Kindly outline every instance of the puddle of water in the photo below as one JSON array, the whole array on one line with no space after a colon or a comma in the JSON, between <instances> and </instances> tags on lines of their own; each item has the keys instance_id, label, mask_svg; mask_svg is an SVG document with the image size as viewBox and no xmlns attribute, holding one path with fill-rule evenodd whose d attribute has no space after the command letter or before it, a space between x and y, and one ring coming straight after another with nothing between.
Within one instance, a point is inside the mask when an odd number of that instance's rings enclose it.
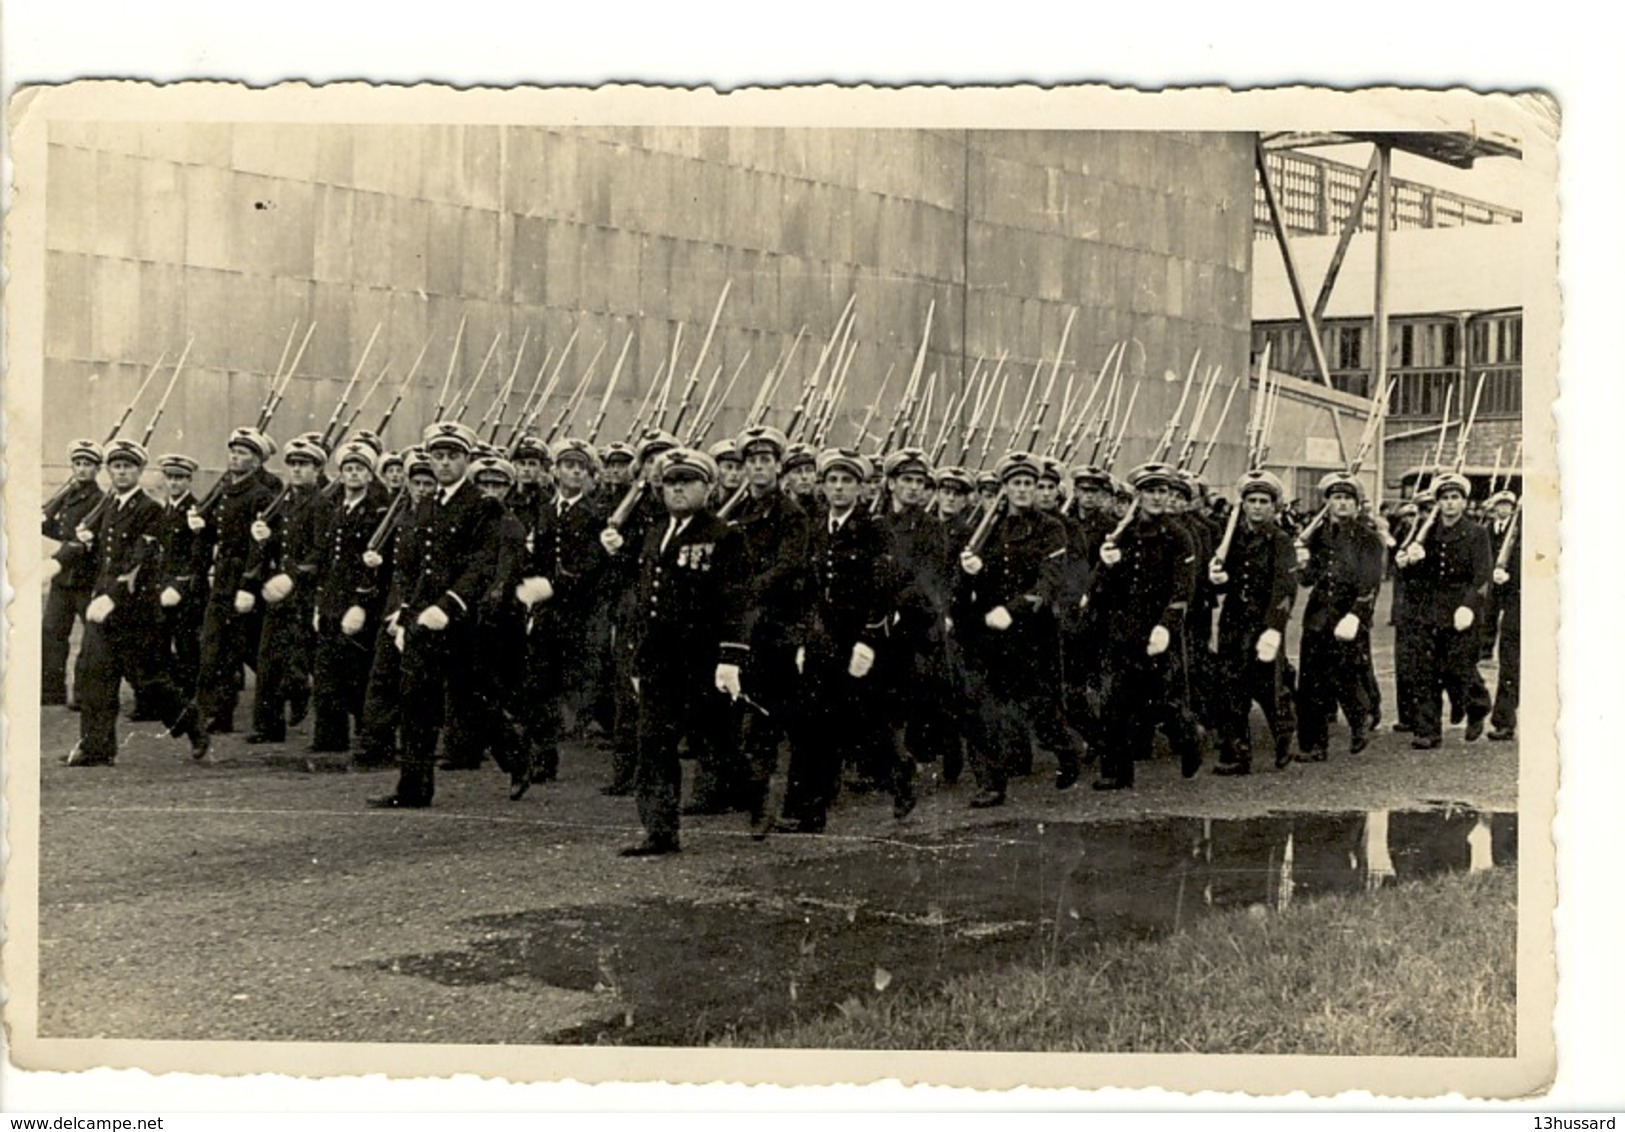
<instances>
[{"instance_id":1,"label":"puddle of water","mask_svg":"<svg viewBox=\"0 0 1625 1132\"><path fill-rule=\"evenodd\" d=\"M927 993L951 978L1015 961L1066 962L1102 938L1149 938L1179 930L1212 911L1241 907L1267 911L1332 893L1356 893L1437 874L1515 865L1517 816L1450 808L1434 811L1288 815L1240 820L1174 818L1127 822L1057 823L1012 822L982 827L958 839L884 845L817 859L742 865L728 877L729 887L752 895L727 904L666 900L476 918L469 924L483 937L465 950L404 957L379 964L386 969L455 986L534 982L603 995L601 1020L552 1040L699 1046L730 1034L817 1015L876 993Z\"/></svg>"}]
</instances>

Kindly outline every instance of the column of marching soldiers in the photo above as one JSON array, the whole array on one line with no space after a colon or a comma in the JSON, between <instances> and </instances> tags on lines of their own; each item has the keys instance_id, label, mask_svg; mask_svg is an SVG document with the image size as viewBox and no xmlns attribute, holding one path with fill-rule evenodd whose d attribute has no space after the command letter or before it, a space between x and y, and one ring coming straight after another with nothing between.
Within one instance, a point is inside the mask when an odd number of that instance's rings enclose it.
<instances>
[{"instance_id":1,"label":"column of marching soldiers","mask_svg":"<svg viewBox=\"0 0 1625 1132\"><path fill-rule=\"evenodd\" d=\"M1128 789L1160 730L1186 778L1216 752L1216 774L1245 775L1252 769L1251 705L1263 709L1275 767L1326 761L1338 712L1355 755L1382 718L1371 653L1379 586L1393 570L1398 724L1421 750L1441 746L1444 700L1467 742L1515 735L1518 680L1518 499L1495 492L1486 523L1467 517L1470 483L1443 463L1393 528L1373 520L1357 472L1376 434L1370 427L1348 468L1320 480L1320 510L1306 522L1289 518L1281 480L1263 468L1278 389L1260 381L1234 504L1211 497L1203 474L1238 380L1203 451L1198 436L1219 372L1208 370L1184 442L1174 449L1197 366L1152 457L1120 478L1111 472L1139 386L1122 406L1122 348L1114 349L1080 408L1069 385L1048 447L1039 444L1061 364L1035 368L1017 423L992 447L1007 378L980 366L931 431L936 379L922 380L924 342L884 437L869 432L884 386L849 446L830 442L853 346L849 304L795 407L776 427L771 402L796 346L768 373L738 435L707 443L727 395L693 401L705 349L672 416L676 353L621 442L595 443L620 365L584 435L567 435L592 367L547 435L532 426L547 396L534 390L505 444L496 445L513 380L478 428L461 422L478 379L448 407L449 380L417 446L389 452L382 437L401 395L374 431L342 419L354 378L326 428L281 445L282 478L266 469L280 449L265 430L296 365L281 366L258 420L223 437L228 470L204 497L193 495L194 457L159 455L160 497L141 489L162 400L141 441L111 435L70 445L71 479L48 501L43 532L60 543L45 612L41 702L65 705L70 631L85 623L73 684L81 731L68 766L114 763L121 681L135 688L135 719L160 721L207 763L213 736L237 730L246 669L254 673L248 744L281 744L311 714L310 754L334 754L358 768L399 768L394 790L367 803L395 810L430 806L438 770L474 770L489 755L507 775L512 800L560 775L560 743L596 727L612 750L603 794L635 796L645 838L626 855L676 852L681 814L745 812L753 832L822 833L841 792L888 791L898 820L913 811L920 763L952 785L969 763L972 807L997 807L1046 750L1060 791L1096 767L1095 790ZM1297 666L1282 645L1300 590L1307 590ZM1477 669L1488 648L1499 647L1499 682L1492 698ZM788 746L781 805L770 804L782 742ZM689 802L682 804L683 756L696 760Z\"/></svg>"}]
</instances>

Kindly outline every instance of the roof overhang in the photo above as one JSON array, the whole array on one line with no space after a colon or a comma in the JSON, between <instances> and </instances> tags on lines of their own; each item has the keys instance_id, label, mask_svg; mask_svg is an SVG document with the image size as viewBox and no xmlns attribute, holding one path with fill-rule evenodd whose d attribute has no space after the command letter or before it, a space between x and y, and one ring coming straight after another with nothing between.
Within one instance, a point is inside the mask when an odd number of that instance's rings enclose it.
<instances>
[{"instance_id":1,"label":"roof overhang","mask_svg":"<svg viewBox=\"0 0 1625 1132\"><path fill-rule=\"evenodd\" d=\"M1301 149L1323 146L1365 143L1383 146L1463 169L1470 169L1478 158L1491 157L1522 158L1522 146L1516 137L1495 132L1482 133L1465 131L1389 131L1383 132L1346 131L1342 132L1283 132L1262 135L1265 149Z\"/></svg>"}]
</instances>

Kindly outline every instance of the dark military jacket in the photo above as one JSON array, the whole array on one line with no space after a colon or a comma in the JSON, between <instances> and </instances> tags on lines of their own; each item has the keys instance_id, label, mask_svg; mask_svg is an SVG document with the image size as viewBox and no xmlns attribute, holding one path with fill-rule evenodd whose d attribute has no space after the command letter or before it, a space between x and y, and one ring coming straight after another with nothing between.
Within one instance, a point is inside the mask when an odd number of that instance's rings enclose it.
<instances>
[{"instance_id":1,"label":"dark military jacket","mask_svg":"<svg viewBox=\"0 0 1625 1132\"><path fill-rule=\"evenodd\" d=\"M250 527L279 491L282 481L262 467L249 475L227 483L204 516L208 524L195 535L194 548L198 556L193 573L201 578L212 570L210 592L216 600L231 601L238 590L258 591L254 578L247 573L254 544L250 535Z\"/></svg>"},{"instance_id":2,"label":"dark military jacket","mask_svg":"<svg viewBox=\"0 0 1625 1132\"><path fill-rule=\"evenodd\" d=\"M63 589L86 590L92 585L97 571L95 553L76 540L76 529L105 494L100 486L93 480L73 484L58 503L43 517L42 535L61 544L53 556L61 563L61 570L53 580L53 586Z\"/></svg>"},{"instance_id":3,"label":"dark military jacket","mask_svg":"<svg viewBox=\"0 0 1625 1132\"><path fill-rule=\"evenodd\" d=\"M1245 518L1239 518L1224 566L1228 581L1215 589L1224 596L1219 618L1219 637L1221 650L1252 647L1260 633L1270 628L1284 634L1296 598L1295 549L1291 538L1273 521L1254 528Z\"/></svg>"},{"instance_id":4,"label":"dark military jacket","mask_svg":"<svg viewBox=\"0 0 1625 1132\"><path fill-rule=\"evenodd\" d=\"M1372 625L1375 604L1384 569L1384 545L1374 531L1357 520L1335 521L1328 518L1312 534L1308 543L1310 562L1300 572L1300 584L1311 589L1304 616L1305 631L1331 631L1344 616L1354 612L1365 627Z\"/></svg>"},{"instance_id":5,"label":"dark military jacket","mask_svg":"<svg viewBox=\"0 0 1625 1132\"><path fill-rule=\"evenodd\" d=\"M92 597L109 596L116 607L105 623L110 628L125 628L156 617L158 587L154 567L158 559L162 507L138 488L122 506L111 498L98 519L93 551L96 568L92 584Z\"/></svg>"},{"instance_id":6,"label":"dark military jacket","mask_svg":"<svg viewBox=\"0 0 1625 1132\"><path fill-rule=\"evenodd\" d=\"M159 527L159 555L155 567L160 591L165 587L173 587L185 598L201 594L205 580L194 574L197 560L196 544L197 537L187 524L188 510L196 505L197 499L190 491L173 501L160 500L161 516Z\"/></svg>"},{"instance_id":7,"label":"dark military jacket","mask_svg":"<svg viewBox=\"0 0 1625 1132\"><path fill-rule=\"evenodd\" d=\"M1508 548L1503 567L1509 575L1508 582L1492 587L1495 593L1502 596L1518 592L1521 586L1521 515L1516 513L1507 520L1505 526L1499 526L1493 519L1484 526L1491 539L1492 567L1501 554L1503 544Z\"/></svg>"},{"instance_id":8,"label":"dark military jacket","mask_svg":"<svg viewBox=\"0 0 1625 1132\"><path fill-rule=\"evenodd\" d=\"M307 602L313 600L319 567L319 559L324 549L322 534L324 516L330 514L332 506L318 485L290 488L277 513L268 520L272 536L264 542L254 542L250 534L250 547L243 574L243 588L257 594L260 586L278 574L285 574L295 582L291 599Z\"/></svg>"},{"instance_id":9,"label":"dark military jacket","mask_svg":"<svg viewBox=\"0 0 1625 1132\"><path fill-rule=\"evenodd\" d=\"M887 535L886 561L891 573L890 586L897 615L896 634L916 646L928 639L940 639L947 614L959 547L952 547L946 529L923 507L909 507L885 513L879 520Z\"/></svg>"},{"instance_id":10,"label":"dark military jacket","mask_svg":"<svg viewBox=\"0 0 1625 1132\"><path fill-rule=\"evenodd\" d=\"M636 610L641 626L635 662L640 673L687 678L699 672L708 676L710 666L723 662L743 664L748 655L742 616L746 559L742 536L713 514L702 510L673 530L670 518L649 524L636 555Z\"/></svg>"},{"instance_id":11,"label":"dark military jacket","mask_svg":"<svg viewBox=\"0 0 1625 1132\"><path fill-rule=\"evenodd\" d=\"M1452 625L1456 608L1467 607L1477 614L1483 611L1482 592L1491 580L1493 557L1488 530L1464 517L1448 527L1442 518L1435 521L1422 541L1425 552L1423 560L1403 568L1406 575L1406 599L1414 621L1438 629Z\"/></svg>"},{"instance_id":12,"label":"dark military jacket","mask_svg":"<svg viewBox=\"0 0 1625 1132\"><path fill-rule=\"evenodd\" d=\"M413 531L404 548L397 546L401 622L410 629L419 613L438 605L453 625L472 623L478 601L491 585L497 565L500 527L505 509L498 500L481 496L471 479L463 479L448 502L440 501L446 489L440 486L415 509Z\"/></svg>"},{"instance_id":13,"label":"dark military jacket","mask_svg":"<svg viewBox=\"0 0 1625 1132\"><path fill-rule=\"evenodd\" d=\"M983 570L973 577L955 565L957 620L968 627L979 626L985 614L1002 605L1012 616L1012 630L1026 621L1052 616L1065 595L1066 583L1067 536L1059 517L1030 508L1008 509L993 524L979 555L983 562Z\"/></svg>"},{"instance_id":14,"label":"dark military jacket","mask_svg":"<svg viewBox=\"0 0 1625 1132\"><path fill-rule=\"evenodd\" d=\"M601 493L587 492L570 504L557 497L534 508L522 576L547 578L555 591L547 607L583 617L596 604L601 594L608 556L599 541L609 512Z\"/></svg>"},{"instance_id":15,"label":"dark military jacket","mask_svg":"<svg viewBox=\"0 0 1625 1132\"><path fill-rule=\"evenodd\" d=\"M1140 515L1115 540L1122 557L1115 565L1100 564L1092 579L1090 603L1106 649L1142 654L1152 630L1159 625L1174 633L1181 628L1194 590L1198 565L1196 549L1183 526L1168 515Z\"/></svg>"},{"instance_id":16,"label":"dark military jacket","mask_svg":"<svg viewBox=\"0 0 1625 1132\"><path fill-rule=\"evenodd\" d=\"M843 658L853 645L860 642L878 650L883 641L893 610L885 532L865 506L858 504L834 530L828 512L810 521L799 640L810 650Z\"/></svg>"},{"instance_id":17,"label":"dark military jacket","mask_svg":"<svg viewBox=\"0 0 1625 1132\"><path fill-rule=\"evenodd\" d=\"M728 521L741 535L746 556L745 603L750 632L785 629L797 619L803 578L807 565L810 525L808 515L799 502L776 488L755 496L747 493Z\"/></svg>"},{"instance_id":18,"label":"dark military jacket","mask_svg":"<svg viewBox=\"0 0 1625 1132\"><path fill-rule=\"evenodd\" d=\"M368 626L375 625L382 614L391 578L392 539L379 551L385 562L376 569L369 568L362 560L368 543L389 508L389 491L374 481L359 501L350 507L341 496L320 526L319 576L316 591L316 610L324 623L341 619L350 608L358 606L365 612Z\"/></svg>"}]
</instances>

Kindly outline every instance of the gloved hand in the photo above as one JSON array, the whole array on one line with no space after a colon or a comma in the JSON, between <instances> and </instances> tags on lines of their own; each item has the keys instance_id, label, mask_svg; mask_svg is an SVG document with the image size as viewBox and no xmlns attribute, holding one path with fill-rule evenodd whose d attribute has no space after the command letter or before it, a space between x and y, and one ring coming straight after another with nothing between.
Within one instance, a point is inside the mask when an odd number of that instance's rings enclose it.
<instances>
[{"instance_id":1,"label":"gloved hand","mask_svg":"<svg viewBox=\"0 0 1625 1132\"><path fill-rule=\"evenodd\" d=\"M1263 663L1273 663L1277 658L1281 642L1281 633L1274 629L1266 629L1259 637L1256 646L1256 654L1257 660Z\"/></svg>"},{"instance_id":2,"label":"gloved hand","mask_svg":"<svg viewBox=\"0 0 1625 1132\"><path fill-rule=\"evenodd\" d=\"M554 591L549 579L542 577L529 577L522 580L516 589L516 596L521 603L527 607L549 600L553 596Z\"/></svg>"},{"instance_id":3,"label":"gloved hand","mask_svg":"<svg viewBox=\"0 0 1625 1132\"><path fill-rule=\"evenodd\" d=\"M115 608L115 604L110 596L104 594L96 597L89 604L85 615L88 622L102 624Z\"/></svg>"},{"instance_id":4,"label":"gloved hand","mask_svg":"<svg viewBox=\"0 0 1625 1132\"><path fill-rule=\"evenodd\" d=\"M1359 618L1354 613L1348 613L1341 618L1334 628L1334 636L1337 640L1345 642L1353 641L1357 637L1360 626Z\"/></svg>"},{"instance_id":5,"label":"gloved hand","mask_svg":"<svg viewBox=\"0 0 1625 1132\"><path fill-rule=\"evenodd\" d=\"M365 551L362 556L363 563L370 569L378 569L383 563L383 556L378 552L370 549Z\"/></svg>"},{"instance_id":6,"label":"gloved hand","mask_svg":"<svg viewBox=\"0 0 1625 1132\"><path fill-rule=\"evenodd\" d=\"M864 643L860 642L853 646L848 668L848 674L855 678L862 678L871 670L875 657L873 649Z\"/></svg>"},{"instance_id":7,"label":"gloved hand","mask_svg":"<svg viewBox=\"0 0 1625 1132\"><path fill-rule=\"evenodd\" d=\"M254 542L262 543L271 539L272 531L268 524L262 519L257 519L250 525L250 535Z\"/></svg>"},{"instance_id":8,"label":"gloved hand","mask_svg":"<svg viewBox=\"0 0 1625 1132\"><path fill-rule=\"evenodd\" d=\"M1161 654L1168 649L1170 641L1170 635L1168 629L1161 625L1157 625L1151 630L1146 650L1146 654L1153 657Z\"/></svg>"},{"instance_id":9,"label":"gloved hand","mask_svg":"<svg viewBox=\"0 0 1625 1132\"><path fill-rule=\"evenodd\" d=\"M313 632L320 633L320 611L313 611L311 624Z\"/></svg>"},{"instance_id":10,"label":"gloved hand","mask_svg":"<svg viewBox=\"0 0 1625 1132\"><path fill-rule=\"evenodd\" d=\"M1426 551L1424 547L1421 543L1414 543L1401 554L1405 559L1404 565L1411 565L1423 561L1426 557Z\"/></svg>"},{"instance_id":11,"label":"gloved hand","mask_svg":"<svg viewBox=\"0 0 1625 1132\"><path fill-rule=\"evenodd\" d=\"M93 545L95 538L95 534L93 530L87 526L83 525L78 525L75 530L75 536L76 540L87 548Z\"/></svg>"},{"instance_id":12,"label":"gloved hand","mask_svg":"<svg viewBox=\"0 0 1625 1132\"><path fill-rule=\"evenodd\" d=\"M1308 566L1311 560L1311 553L1306 545L1300 543L1295 545L1294 551L1296 564L1300 569Z\"/></svg>"},{"instance_id":13,"label":"gloved hand","mask_svg":"<svg viewBox=\"0 0 1625 1132\"><path fill-rule=\"evenodd\" d=\"M1228 584L1229 576L1224 567L1224 563L1216 558L1209 563L1208 576L1210 583L1216 586L1222 586Z\"/></svg>"},{"instance_id":14,"label":"gloved hand","mask_svg":"<svg viewBox=\"0 0 1625 1132\"><path fill-rule=\"evenodd\" d=\"M1007 630L1013 623L1011 614L1007 608L1001 605L989 611L984 618L985 624L990 628L1000 631Z\"/></svg>"},{"instance_id":15,"label":"gloved hand","mask_svg":"<svg viewBox=\"0 0 1625 1132\"><path fill-rule=\"evenodd\" d=\"M183 597L174 586L165 586L160 594L160 603L162 607L171 608L179 605Z\"/></svg>"},{"instance_id":16,"label":"gloved hand","mask_svg":"<svg viewBox=\"0 0 1625 1132\"><path fill-rule=\"evenodd\" d=\"M964 573L971 576L977 576L984 567L984 563L980 556L967 549L960 553L960 566Z\"/></svg>"},{"instance_id":17,"label":"gloved hand","mask_svg":"<svg viewBox=\"0 0 1625 1132\"><path fill-rule=\"evenodd\" d=\"M366 612L361 606L350 606L341 618L341 630L344 635L353 636L364 628L366 621Z\"/></svg>"},{"instance_id":18,"label":"gloved hand","mask_svg":"<svg viewBox=\"0 0 1625 1132\"><path fill-rule=\"evenodd\" d=\"M641 682L639 677L634 676L629 678L635 695L641 695Z\"/></svg>"},{"instance_id":19,"label":"gloved hand","mask_svg":"<svg viewBox=\"0 0 1625 1132\"><path fill-rule=\"evenodd\" d=\"M1505 585L1510 579L1510 574L1505 568L1499 567L1495 567L1492 573L1492 578L1495 584L1500 585Z\"/></svg>"},{"instance_id":20,"label":"gloved hand","mask_svg":"<svg viewBox=\"0 0 1625 1132\"><path fill-rule=\"evenodd\" d=\"M1473 625L1475 618L1473 609L1462 605L1455 610L1453 618L1454 627L1459 633L1467 630Z\"/></svg>"},{"instance_id":21,"label":"gloved hand","mask_svg":"<svg viewBox=\"0 0 1625 1132\"><path fill-rule=\"evenodd\" d=\"M398 622L390 626L388 631L393 640L398 651L404 652L405 636L406 636L405 629L398 624Z\"/></svg>"},{"instance_id":22,"label":"gloved hand","mask_svg":"<svg viewBox=\"0 0 1625 1132\"><path fill-rule=\"evenodd\" d=\"M806 650L804 646L799 646L796 651L795 656L795 666L798 674L804 674L805 663L806 659Z\"/></svg>"},{"instance_id":23,"label":"gloved hand","mask_svg":"<svg viewBox=\"0 0 1625 1132\"><path fill-rule=\"evenodd\" d=\"M234 597L234 608L237 613L244 614L251 612L255 605L255 599L253 594L245 590L238 590Z\"/></svg>"},{"instance_id":24,"label":"gloved hand","mask_svg":"<svg viewBox=\"0 0 1625 1132\"><path fill-rule=\"evenodd\" d=\"M719 663L716 668L714 676L715 687L719 691L727 693L732 700L737 700L741 694L740 669L738 665L725 663Z\"/></svg>"},{"instance_id":25,"label":"gloved hand","mask_svg":"<svg viewBox=\"0 0 1625 1132\"><path fill-rule=\"evenodd\" d=\"M599 540L606 552L613 555L619 552L625 544L625 540L619 531L611 527L607 527L600 533Z\"/></svg>"},{"instance_id":26,"label":"gloved hand","mask_svg":"<svg viewBox=\"0 0 1625 1132\"><path fill-rule=\"evenodd\" d=\"M204 530L207 524L202 515L194 508L188 510L187 521L188 528L195 533Z\"/></svg>"},{"instance_id":27,"label":"gloved hand","mask_svg":"<svg viewBox=\"0 0 1625 1132\"><path fill-rule=\"evenodd\" d=\"M420 626L434 632L443 631L449 624L449 616L437 605L431 605L421 612L415 622Z\"/></svg>"},{"instance_id":28,"label":"gloved hand","mask_svg":"<svg viewBox=\"0 0 1625 1132\"><path fill-rule=\"evenodd\" d=\"M286 598L292 591L294 587L294 580L285 573L279 573L271 578L262 586L261 595L269 604L277 604Z\"/></svg>"},{"instance_id":29,"label":"gloved hand","mask_svg":"<svg viewBox=\"0 0 1625 1132\"><path fill-rule=\"evenodd\" d=\"M1122 554L1120 549L1115 543L1108 541L1102 544L1100 551L1100 558L1103 564L1113 566L1121 562Z\"/></svg>"}]
</instances>

